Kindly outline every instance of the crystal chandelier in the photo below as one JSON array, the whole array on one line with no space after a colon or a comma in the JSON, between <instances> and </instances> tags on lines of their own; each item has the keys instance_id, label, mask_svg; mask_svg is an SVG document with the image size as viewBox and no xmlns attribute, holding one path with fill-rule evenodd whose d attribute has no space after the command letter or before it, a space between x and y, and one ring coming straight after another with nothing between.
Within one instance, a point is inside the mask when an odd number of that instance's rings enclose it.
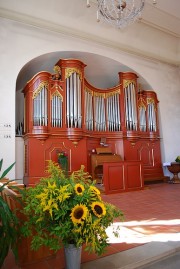
<instances>
[{"instance_id":1,"label":"crystal chandelier","mask_svg":"<svg viewBox=\"0 0 180 269\"><path fill-rule=\"evenodd\" d=\"M97 21L99 22L101 19L105 21L118 28L122 29L134 22L139 18L141 17L141 12L143 9L145 4L145 0L97 0ZM91 1L87 0L87 7L90 7L90 2ZM157 0L153 0L153 4L155 5Z\"/></svg>"}]
</instances>

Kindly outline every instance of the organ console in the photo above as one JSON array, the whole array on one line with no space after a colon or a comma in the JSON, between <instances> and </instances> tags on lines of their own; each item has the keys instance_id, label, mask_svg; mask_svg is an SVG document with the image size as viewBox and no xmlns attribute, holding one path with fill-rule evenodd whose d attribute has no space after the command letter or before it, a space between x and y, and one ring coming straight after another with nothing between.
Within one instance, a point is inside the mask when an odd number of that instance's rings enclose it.
<instances>
[{"instance_id":1,"label":"organ console","mask_svg":"<svg viewBox=\"0 0 180 269\"><path fill-rule=\"evenodd\" d=\"M75 59L60 59L54 66L55 75L45 71L37 73L26 85L23 90L25 103L24 133L25 155L25 168L24 183L28 185L34 183L44 176L46 168L46 161L50 159L57 162L57 152L65 152L68 158L68 171L71 172L79 169L80 165L84 164L88 172L95 178L95 168L100 165L105 165L104 163L114 162L118 165L123 162L140 162L143 164L143 182L149 180L157 180L162 178L163 174L161 162L160 143L158 121L158 100L155 92L146 90L138 91L138 77L134 72L119 73L119 84L113 88L99 89L89 84L84 75L85 64L79 60ZM111 151L109 155L105 152L96 154L92 153L95 149L100 147L102 152L105 148L105 144L101 143L102 137L106 138L106 143ZM129 175L133 178L133 167ZM142 188L142 181L138 187Z\"/></svg>"},{"instance_id":2,"label":"organ console","mask_svg":"<svg viewBox=\"0 0 180 269\"><path fill-rule=\"evenodd\" d=\"M108 162L117 162L122 161L121 155L113 154L111 149L109 148L96 148L96 153L98 154L92 154L91 157L91 162L92 174L92 178L96 180L99 184L99 180L100 178L100 183L103 183L103 163Z\"/></svg>"}]
</instances>

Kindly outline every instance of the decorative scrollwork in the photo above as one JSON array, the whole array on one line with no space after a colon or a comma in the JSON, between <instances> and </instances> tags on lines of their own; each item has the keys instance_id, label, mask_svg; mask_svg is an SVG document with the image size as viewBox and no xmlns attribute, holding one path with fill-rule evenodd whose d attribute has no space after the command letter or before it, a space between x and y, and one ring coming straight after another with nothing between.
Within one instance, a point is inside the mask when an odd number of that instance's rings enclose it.
<instances>
[{"instance_id":1,"label":"decorative scrollwork","mask_svg":"<svg viewBox=\"0 0 180 269\"><path fill-rule=\"evenodd\" d=\"M32 97L34 100L44 87L47 89L48 89L49 83L48 85L48 81L43 81L43 83L42 81L34 91L33 93L33 97Z\"/></svg>"},{"instance_id":2,"label":"decorative scrollwork","mask_svg":"<svg viewBox=\"0 0 180 269\"><path fill-rule=\"evenodd\" d=\"M75 74L75 72L79 74L80 80L82 80L82 72L77 68L66 68L65 71L65 78L66 78L70 77L74 72Z\"/></svg>"}]
</instances>

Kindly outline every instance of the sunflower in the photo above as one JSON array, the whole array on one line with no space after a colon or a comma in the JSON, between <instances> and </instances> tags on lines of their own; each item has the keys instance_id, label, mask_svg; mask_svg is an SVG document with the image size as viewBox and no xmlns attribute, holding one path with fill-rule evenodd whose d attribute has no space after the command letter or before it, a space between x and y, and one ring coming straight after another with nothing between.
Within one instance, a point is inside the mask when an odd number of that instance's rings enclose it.
<instances>
[{"instance_id":1,"label":"sunflower","mask_svg":"<svg viewBox=\"0 0 180 269\"><path fill-rule=\"evenodd\" d=\"M76 184L74 188L77 195L82 195L84 191L84 186L83 185L78 183L79 184Z\"/></svg>"},{"instance_id":2,"label":"sunflower","mask_svg":"<svg viewBox=\"0 0 180 269\"><path fill-rule=\"evenodd\" d=\"M106 209L103 203L101 202L96 201L98 202L93 202L91 205L91 207L93 211L93 212L96 216L100 218L101 217L105 215L106 213Z\"/></svg>"},{"instance_id":3,"label":"sunflower","mask_svg":"<svg viewBox=\"0 0 180 269\"><path fill-rule=\"evenodd\" d=\"M100 191L94 186L91 185L90 188L90 190L94 193L98 195L100 195Z\"/></svg>"},{"instance_id":4,"label":"sunflower","mask_svg":"<svg viewBox=\"0 0 180 269\"><path fill-rule=\"evenodd\" d=\"M75 206L72 210L70 215L73 223L82 223L85 219L87 215L88 211L88 209L85 205L81 204L79 204Z\"/></svg>"}]
</instances>

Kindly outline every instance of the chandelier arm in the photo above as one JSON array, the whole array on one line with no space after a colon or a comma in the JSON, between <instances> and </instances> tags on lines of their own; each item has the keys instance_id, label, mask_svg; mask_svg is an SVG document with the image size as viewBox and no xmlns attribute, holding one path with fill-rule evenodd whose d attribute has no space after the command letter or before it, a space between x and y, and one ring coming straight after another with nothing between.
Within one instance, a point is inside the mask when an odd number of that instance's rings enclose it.
<instances>
[{"instance_id":1,"label":"chandelier arm","mask_svg":"<svg viewBox=\"0 0 180 269\"><path fill-rule=\"evenodd\" d=\"M141 12L143 11L145 4L145 0L97 0L97 21L103 20L104 21L118 28L122 29L133 23L138 19L141 18ZM87 7L90 7L90 0L87 0ZM152 2L154 6L157 2L156 0L152 0Z\"/></svg>"}]
</instances>

